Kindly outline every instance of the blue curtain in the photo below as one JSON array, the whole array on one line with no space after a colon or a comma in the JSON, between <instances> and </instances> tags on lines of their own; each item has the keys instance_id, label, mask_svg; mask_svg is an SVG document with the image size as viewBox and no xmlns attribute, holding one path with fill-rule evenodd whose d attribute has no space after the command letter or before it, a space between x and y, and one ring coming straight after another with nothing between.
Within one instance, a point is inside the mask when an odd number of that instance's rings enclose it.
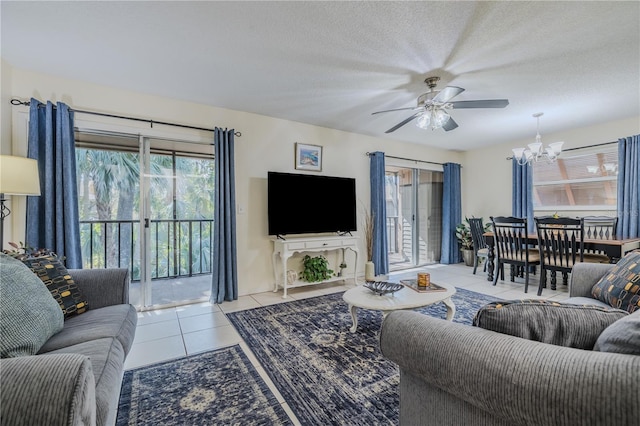
<instances>
[{"instance_id":1,"label":"blue curtain","mask_svg":"<svg viewBox=\"0 0 640 426\"><path fill-rule=\"evenodd\" d=\"M533 179L532 166L528 163L524 165L520 165L514 157L512 160L512 214L514 217L527 218L528 233L535 233L535 228L533 202Z\"/></svg>"},{"instance_id":2,"label":"blue curtain","mask_svg":"<svg viewBox=\"0 0 640 426\"><path fill-rule=\"evenodd\" d=\"M618 172L617 195L617 207L618 217L617 234L618 238L634 238L640 236L640 169L639 165L640 161L640 135L636 135L630 137L618 139Z\"/></svg>"},{"instance_id":3,"label":"blue curtain","mask_svg":"<svg viewBox=\"0 0 640 426\"><path fill-rule=\"evenodd\" d=\"M459 244L455 235L456 226L462 222L461 203L461 179L460 172L461 168L460 164L454 163L446 163L442 166L444 171L443 178L443 193L442 244L441 263L446 264L452 264L461 262L461 256Z\"/></svg>"},{"instance_id":4,"label":"blue curtain","mask_svg":"<svg viewBox=\"0 0 640 426\"><path fill-rule=\"evenodd\" d=\"M389 269L388 260L388 247L386 231L386 211L385 168L385 158L384 153L379 151L370 154L370 177L371 207L370 211L373 217L374 226L373 233L373 252L372 261L374 262L376 275L388 274Z\"/></svg>"},{"instance_id":5,"label":"blue curtain","mask_svg":"<svg viewBox=\"0 0 640 426\"><path fill-rule=\"evenodd\" d=\"M212 275L212 288L210 300L213 303L236 300L238 296L237 271L236 225L235 204L235 180L234 151L234 130L223 130L215 127L214 133L215 155L215 185L214 194L215 202Z\"/></svg>"},{"instance_id":6,"label":"blue curtain","mask_svg":"<svg viewBox=\"0 0 640 426\"><path fill-rule=\"evenodd\" d=\"M65 103L58 102L55 107L50 101L45 105L32 97L30 104L28 144L28 157L37 160L40 178L41 197L27 197L26 245L37 248L45 248L54 251L61 257L65 257L65 265L69 268L82 269L79 222L73 113Z\"/></svg>"}]
</instances>

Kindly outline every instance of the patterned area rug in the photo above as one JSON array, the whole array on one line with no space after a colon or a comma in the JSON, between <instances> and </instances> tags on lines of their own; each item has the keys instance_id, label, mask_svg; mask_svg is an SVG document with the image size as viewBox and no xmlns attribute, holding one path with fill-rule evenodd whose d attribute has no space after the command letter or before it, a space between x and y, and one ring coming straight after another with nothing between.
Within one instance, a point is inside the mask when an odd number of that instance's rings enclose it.
<instances>
[{"instance_id":1,"label":"patterned area rug","mask_svg":"<svg viewBox=\"0 0 640 426\"><path fill-rule=\"evenodd\" d=\"M287 425L292 424L284 410L250 362L240 347L236 345L214 351L127 371L124 376L116 425Z\"/></svg>"},{"instance_id":2,"label":"patterned area rug","mask_svg":"<svg viewBox=\"0 0 640 426\"><path fill-rule=\"evenodd\" d=\"M380 352L378 339L382 316L380 312L358 309L358 331L350 334L351 318L340 293L330 295L231 313L228 317L249 346L299 420L303 425L371 425L398 424L399 408L398 392L399 372L395 364L383 358ZM457 309L454 322L471 324L474 315L481 306L500 299L458 288L452 299ZM418 310L432 316L444 319L446 315L446 307L441 303Z\"/></svg>"}]
</instances>

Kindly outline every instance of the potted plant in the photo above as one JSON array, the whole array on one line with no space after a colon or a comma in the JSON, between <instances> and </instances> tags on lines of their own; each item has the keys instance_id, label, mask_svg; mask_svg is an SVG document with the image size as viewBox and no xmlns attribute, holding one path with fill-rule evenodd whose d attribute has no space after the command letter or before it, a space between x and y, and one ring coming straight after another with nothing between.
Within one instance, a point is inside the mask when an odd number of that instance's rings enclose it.
<instances>
[{"instance_id":1,"label":"potted plant","mask_svg":"<svg viewBox=\"0 0 640 426\"><path fill-rule=\"evenodd\" d=\"M458 224L456 228L455 234L461 246L461 250L464 262L466 266L473 266L474 260L473 242L470 228L468 218L465 217L465 222Z\"/></svg>"},{"instance_id":2,"label":"potted plant","mask_svg":"<svg viewBox=\"0 0 640 426\"><path fill-rule=\"evenodd\" d=\"M304 269L302 272L302 279L308 282L319 282L331 278L334 271L330 269L327 259L323 256L312 257L308 255L304 255L303 262Z\"/></svg>"}]
</instances>

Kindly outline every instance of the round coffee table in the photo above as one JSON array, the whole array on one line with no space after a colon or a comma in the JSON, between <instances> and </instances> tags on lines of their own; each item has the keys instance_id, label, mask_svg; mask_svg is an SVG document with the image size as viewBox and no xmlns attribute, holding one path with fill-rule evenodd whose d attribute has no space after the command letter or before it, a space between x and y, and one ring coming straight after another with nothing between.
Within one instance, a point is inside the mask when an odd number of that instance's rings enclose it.
<instances>
[{"instance_id":1,"label":"round coffee table","mask_svg":"<svg viewBox=\"0 0 640 426\"><path fill-rule=\"evenodd\" d=\"M378 295L362 285L360 285L347 291L343 295L343 300L348 304L353 324L349 331L355 333L357 326L357 308L382 311L385 318L389 312L397 310L408 310L428 306L442 301L446 306L447 310L446 319L450 321L452 320L456 310L455 306L451 300L451 296L456 293L455 287L450 285L438 283L438 286L445 288L447 291L418 292L405 286L405 287L392 294L382 295Z\"/></svg>"}]
</instances>

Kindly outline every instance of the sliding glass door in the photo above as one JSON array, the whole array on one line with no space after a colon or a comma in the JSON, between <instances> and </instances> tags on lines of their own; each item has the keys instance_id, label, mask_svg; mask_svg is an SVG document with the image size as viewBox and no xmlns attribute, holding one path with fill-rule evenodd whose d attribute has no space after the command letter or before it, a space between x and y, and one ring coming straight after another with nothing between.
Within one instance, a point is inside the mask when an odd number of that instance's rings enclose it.
<instances>
[{"instance_id":1,"label":"sliding glass door","mask_svg":"<svg viewBox=\"0 0 640 426\"><path fill-rule=\"evenodd\" d=\"M77 160L83 260L85 268L100 268L123 267L130 269L132 283L130 297L131 303L140 307L167 306L208 299L210 293L212 256L214 162L213 157L213 146L132 135L109 133L93 133L85 131L76 133L77 149Z\"/></svg>"},{"instance_id":2,"label":"sliding glass door","mask_svg":"<svg viewBox=\"0 0 640 426\"><path fill-rule=\"evenodd\" d=\"M442 172L412 168L408 168L393 166L386 166L387 232L390 270L395 270L414 267L439 262L441 252L442 206Z\"/></svg>"}]
</instances>

